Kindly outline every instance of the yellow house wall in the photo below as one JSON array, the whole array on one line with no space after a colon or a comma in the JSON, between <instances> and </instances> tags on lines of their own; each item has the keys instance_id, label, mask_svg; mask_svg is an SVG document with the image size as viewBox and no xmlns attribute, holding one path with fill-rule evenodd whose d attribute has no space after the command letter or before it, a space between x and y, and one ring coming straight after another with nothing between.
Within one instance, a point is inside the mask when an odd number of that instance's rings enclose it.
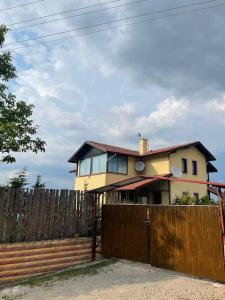
<instances>
[{"instance_id":1,"label":"yellow house wall","mask_svg":"<svg viewBox=\"0 0 225 300\"><path fill-rule=\"evenodd\" d=\"M161 194L162 192L161 197L162 201L162 205L169 205L170 204L169 193L169 192L162 191Z\"/></svg>"},{"instance_id":2,"label":"yellow house wall","mask_svg":"<svg viewBox=\"0 0 225 300\"><path fill-rule=\"evenodd\" d=\"M87 176L76 177L75 182L75 190L84 190L84 184L87 183L87 189L89 190L104 186L106 185L106 175L105 173L103 174L99 174L95 175Z\"/></svg>"},{"instance_id":3,"label":"yellow house wall","mask_svg":"<svg viewBox=\"0 0 225 300\"><path fill-rule=\"evenodd\" d=\"M161 175L170 173L170 164L168 155L163 155L165 156L148 157L144 158L145 166L145 168L143 172L138 174L141 175L149 176L154 175ZM162 192L162 204L167 205L169 205L170 199L169 200L170 196L168 189L168 182L164 181L166 182L160 182L159 187L159 188ZM149 194L149 203L153 203L153 194L151 191Z\"/></svg>"},{"instance_id":4,"label":"yellow house wall","mask_svg":"<svg viewBox=\"0 0 225 300\"><path fill-rule=\"evenodd\" d=\"M170 154L170 167L175 166L182 170L182 158L188 159L187 160L187 166L188 170L187 174L182 174L181 178L188 179L198 180L202 180L206 181L207 179L206 161L204 155L194 147L190 147L190 148L182 150L180 150L174 153ZM172 203L176 196L180 197L183 193L184 192L188 192L193 196L194 193L199 193L200 198L206 195L207 195L207 185L194 184L190 183L172 182L171 181L171 186L170 190ZM196 175L192 175L192 160L196 160L197 162L198 170L198 174Z\"/></svg>"},{"instance_id":5,"label":"yellow house wall","mask_svg":"<svg viewBox=\"0 0 225 300\"><path fill-rule=\"evenodd\" d=\"M170 167L169 158L168 156L165 156L161 157L155 157L153 158L147 157L144 159L145 165L145 169L142 173L142 175L150 176L153 175L161 175L170 173Z\"/></svg>"},{"instance_id":6,"label":"yellow house wall","mask_svg":"<svg viewBox=\"0 0 225 300\"><path fill-rule=\"evenodd\" d=\"M160 189L162 192L161 191L162 195L161 193L162 204L165 205L169 205L170 203L170 182L166 181L161 181L160 184Z\"/></svg>"}]
</instances>

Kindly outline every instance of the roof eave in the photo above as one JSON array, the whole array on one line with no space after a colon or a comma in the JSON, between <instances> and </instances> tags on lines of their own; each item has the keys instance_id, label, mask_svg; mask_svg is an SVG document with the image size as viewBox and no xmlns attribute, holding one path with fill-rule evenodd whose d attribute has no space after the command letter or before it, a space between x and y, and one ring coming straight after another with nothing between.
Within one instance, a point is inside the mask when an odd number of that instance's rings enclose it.
<instances>
[{"instance_id":1,"label":"roof eave","mask_svg":"<svg viewBox=\"0 0 225 300\"><path fill-rule=\"evenodd\" d=\"M194 141L196 142L191 142L184 145L177 146L177 149L175 146L174 149L170 149L165 151L153 153L150 152L143 155L142 156L142 157L153 156L168 155L172 153L174 153L180 150L188 148L194 146L197 148L200 148L199 151L202 152L205 157L207 162L210 161L215 161L216 159L210 151L199 141Z\"/></svg>"},{"instance_id":2,"label":"roof eave","mask_svg":"<svg viewBox=\"0 0 225 300\"><path fill-rule=\"evenodd\" d=\"M193 146L197 147L201 147L203 151L201 151L200 149L198 150L202 152L203 152L205 156L207 161L215 161L216 159L212 153L199 141L196 142L195 143L194 141Z\"/></svg>"},{"instance_id":3,"label":"roof eave","mask_svg":"<svg viewBox=\"0 0 225 300\"><path fill-rule=\"evenodd\" d=\"M69 159L68 162L72 163L76 163L77 161L76 156L77 154L83 147L87 142L86 140L78 149Z\"/></svg>"},{"instance_id":4,"label":"roof eave","mask_svg":"<svg viewBox=\"0 0 225 300\"><path fill-rule=\"evenodd\" d=\"M218 169L210 162L208 162L207 165L207 172L210 173L214 173L218 172Z\"/></svg>"},{"instance_id":5,"label":"roof eave","mask_svg":"<svg viewBox=\"0 0 225 300\"><path fill-rule=\"evenodd\" d=\"M72 163L76 163L78 160L77 154L78 154L81 149L86 145L88 145L95 148L100 150L105 153L106 153L105 149L102 147L98 145L96 145L91 141L85 141L72 156L69 158L68 162Z\"/></svg>"}]
</instances>

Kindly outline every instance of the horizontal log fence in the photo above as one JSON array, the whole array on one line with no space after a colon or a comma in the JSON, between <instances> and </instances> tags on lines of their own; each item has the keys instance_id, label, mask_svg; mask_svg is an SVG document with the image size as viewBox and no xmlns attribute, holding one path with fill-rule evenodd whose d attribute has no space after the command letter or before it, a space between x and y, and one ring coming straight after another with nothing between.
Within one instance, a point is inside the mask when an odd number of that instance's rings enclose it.
<instances>
[{"instance_id":1,"label":"horizontal log fence","mask_svg":"<svg viewBox=\"0 0 225 300\"><path fill-rule=\"evenodd\" d=\"M43 275L52 272L63 270L67 268L73 267L82 263L86 263L91 261L92 245L92 238L74 238L55 240L50 240L44 241L3 244L0 245L0 286L6 284L27 279L31 277Z\"/></svg>"}]
</instances>

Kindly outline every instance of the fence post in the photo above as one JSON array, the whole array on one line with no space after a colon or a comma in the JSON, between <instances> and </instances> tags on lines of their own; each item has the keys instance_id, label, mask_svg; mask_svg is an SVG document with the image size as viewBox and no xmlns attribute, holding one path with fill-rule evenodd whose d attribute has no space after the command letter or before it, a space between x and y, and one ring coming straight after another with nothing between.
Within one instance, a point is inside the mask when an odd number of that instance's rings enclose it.
<instances>
[{"instance_id":1,"label":"fence post","mask_svg":"<svg viewBox=\"0 0 225 300\"><path fill-rule=\"evenodd\" d=\"M97 225L97 199L96 194L91 194L92 213L92 261L95 261L96 257L96 243Z\"/></svg>"},{"instance_id":2,"label":"fence post","mask_svg":"<svg viewBox=\"0 0 225 300\"><path fill-rule=\"evenodd\" d=\"M146 224L146 228L147 242L147 247L146 262L150 264L150 210L148 206L146 213L146 219L144 221L145 226Z\"/></svg>"},{"instance_id":3,"label":"fence post","mask_svg":"<svg viewBox=\"0 0 225 300\"><path fill-rule=\"evenodd\" d=\"M221 188L218 188L217 190L218 198L219 202L218 200L220 214L221 224L222 233L223 245L224 259L225 261L225 219L223 203L223 199L222 195Z\"/></svg>"}]
</instances>

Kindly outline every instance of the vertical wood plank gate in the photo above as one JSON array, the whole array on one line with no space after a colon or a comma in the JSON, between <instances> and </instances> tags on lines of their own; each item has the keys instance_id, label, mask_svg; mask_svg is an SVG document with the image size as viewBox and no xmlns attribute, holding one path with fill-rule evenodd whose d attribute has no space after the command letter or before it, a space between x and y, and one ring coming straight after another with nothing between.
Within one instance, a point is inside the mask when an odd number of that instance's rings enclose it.
<instances>
[{"instance_id":1,"label":"vertical wood plank gate","mask_svg":"<svg viewBox=\"0 0 225 300\"><path fill-rule=\"evenodd\" d=\"M169 269L188 274L225 282L225 274L224 253L222 232L218 207L206 206L158 206L136 205L104 205L102 215L102 254L105 256L115 257L148 263L157 267Z\"/></svg>"}]
</instances>

